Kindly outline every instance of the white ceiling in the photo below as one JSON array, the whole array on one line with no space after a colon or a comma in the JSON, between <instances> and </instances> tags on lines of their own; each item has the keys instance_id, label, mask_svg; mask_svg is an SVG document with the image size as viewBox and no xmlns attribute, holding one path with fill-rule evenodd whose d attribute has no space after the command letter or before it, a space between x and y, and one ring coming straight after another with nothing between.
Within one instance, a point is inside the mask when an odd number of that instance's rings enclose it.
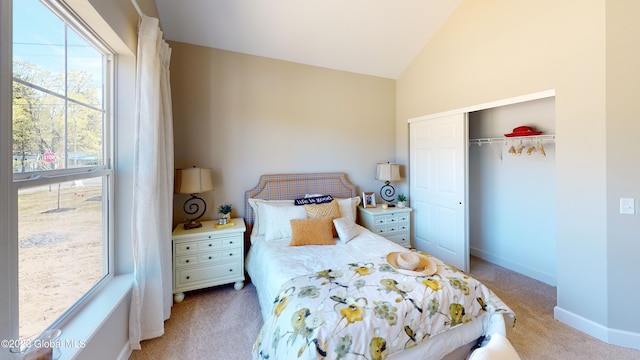
<instances>
[{"instance_id":1,"label":"white ceiling","mask_svg":"<svg viewBox=\"0 0 640 360\"><path fill-rule=\"evenodd\" d=\"M396 79L422 49L462 0L155 0L166 40L181 42L339 70Z\"/></svg>"}]
</instances>

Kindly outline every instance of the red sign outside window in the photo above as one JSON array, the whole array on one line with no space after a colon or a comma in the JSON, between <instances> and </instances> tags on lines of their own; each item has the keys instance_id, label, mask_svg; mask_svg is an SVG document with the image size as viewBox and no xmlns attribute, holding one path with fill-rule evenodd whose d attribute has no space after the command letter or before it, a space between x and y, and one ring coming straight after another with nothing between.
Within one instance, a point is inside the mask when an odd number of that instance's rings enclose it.
<instances>
[{"instance_id":1,"label":"red sign outside window","mask_svg":"<svg viewBox=\"0 0 640 360\"><path fill-rule=\"evenodd\" d=\"M56 159L56 155L54 152L48 151L44 153L42 157L43 161L47 163L51 163L55 161Z\"/></svg>"}]
</instances>

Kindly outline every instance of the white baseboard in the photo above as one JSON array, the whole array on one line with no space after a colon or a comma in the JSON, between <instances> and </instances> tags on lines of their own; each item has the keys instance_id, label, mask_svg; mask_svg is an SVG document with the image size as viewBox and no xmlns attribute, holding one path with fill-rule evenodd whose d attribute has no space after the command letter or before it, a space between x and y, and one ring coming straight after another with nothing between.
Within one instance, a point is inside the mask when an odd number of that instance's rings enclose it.
<instances>
[{"instance_id":1,"label":"white baseboard","mask_svg":"<svg viewBox=\"0 0 640 360\"><path fill-rule=\"evenodd\" d=\"M131 350L128 342L126 342L120 353L117 358L117 360L128 360L130 357L132 353L132 350Z\"/></svg>"},{"instance_id":2,"label":"white baseboard","mask_svg":"<svg viewBox=\"0 0 640 360\"><path fill-rule=\"evenodd\" d=\"M517 263L513 262L506 258L494 255L494 254L472 247L470 247L470 251L471 255L508 269L514 271L545 283L552 286L556 286L556 277L550 274L544 273L535 269L523 266Z\"/></svg>"},{"instance_id":3,"label":"white baseboard","mask_svg":"<svg viewBox=\"0 0 640 360\"><path fill-rule=\"evenodd\" d=\"M574 328L609 344L634 349L640 350L640 333L636 333L623 330L609 328L578 315L565 310L557 306L554 309L554 318Z\"/></svg>"},{"instance_id":4,"label":"white baseboard","mask_svg":"<svg viewBox=\"0 0 640 360\"><path fill-rule=\"evenodd\" d=\"M640 350L640 333L636 333L628 331L615 329L609 329L609 343L611 344L628 348Z\"/></svg>"},{"instance_id":5,"label":"white baseboard","mask_svg":"<svg viewBox=\"0 0 640 360\"><path fill-rule=\"evenodd\" d=\"M607 328L598 323L563 309L558 306L554 306L554 318L576 329L596 338L607 343Z\"/></svg>"}]
</instances>

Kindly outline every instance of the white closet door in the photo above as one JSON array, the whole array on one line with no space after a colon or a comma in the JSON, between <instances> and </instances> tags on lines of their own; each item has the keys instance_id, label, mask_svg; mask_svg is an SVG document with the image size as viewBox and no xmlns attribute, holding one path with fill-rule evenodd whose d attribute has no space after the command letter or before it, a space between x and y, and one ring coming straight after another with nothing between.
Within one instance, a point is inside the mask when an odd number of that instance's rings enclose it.
<instances>
[{"instance_id":1,"label":"white closet door","mask_svg":"<svg viewBox=\"0 0 640 360\"><path fill-rule=\"evenodd\" d=\"M464 271L468 271L469 262L467 192L467 113L448 116L410 123L410 201L414 217L414 245L417 249L433 255L450 264Z\"/></svg>"}]
</instances>

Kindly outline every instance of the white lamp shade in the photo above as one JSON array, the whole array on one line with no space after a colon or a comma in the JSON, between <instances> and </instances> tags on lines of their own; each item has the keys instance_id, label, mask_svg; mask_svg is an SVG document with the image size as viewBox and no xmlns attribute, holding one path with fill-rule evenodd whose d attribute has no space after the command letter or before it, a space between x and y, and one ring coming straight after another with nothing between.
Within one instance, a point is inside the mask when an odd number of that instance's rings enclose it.
<instances>
[{"instance_id":1,"label":"white lamp shade","mask_svg":"<svg viewBox=\"0 0 640 360\"><path fill-rule=\"evenodd\" d=\"M385 181L401 181L400 172L400 164L382 163L377 163L377 171L376 180Z\"/></svg>"},{"instance_id":2,"label":"white lamp shade","mask_svg":"<svg viewBox=\"0 0 640 360\"><path fill-rule=\"evenodd\" d=\"M194 168L182 169L176 169L175 173L174 184L175 182L174 191L175 193L186 194L196 194L208 191L213 190L213 184L212 180L211 169L192 167Z\"/></svg>"}]
</instances>

